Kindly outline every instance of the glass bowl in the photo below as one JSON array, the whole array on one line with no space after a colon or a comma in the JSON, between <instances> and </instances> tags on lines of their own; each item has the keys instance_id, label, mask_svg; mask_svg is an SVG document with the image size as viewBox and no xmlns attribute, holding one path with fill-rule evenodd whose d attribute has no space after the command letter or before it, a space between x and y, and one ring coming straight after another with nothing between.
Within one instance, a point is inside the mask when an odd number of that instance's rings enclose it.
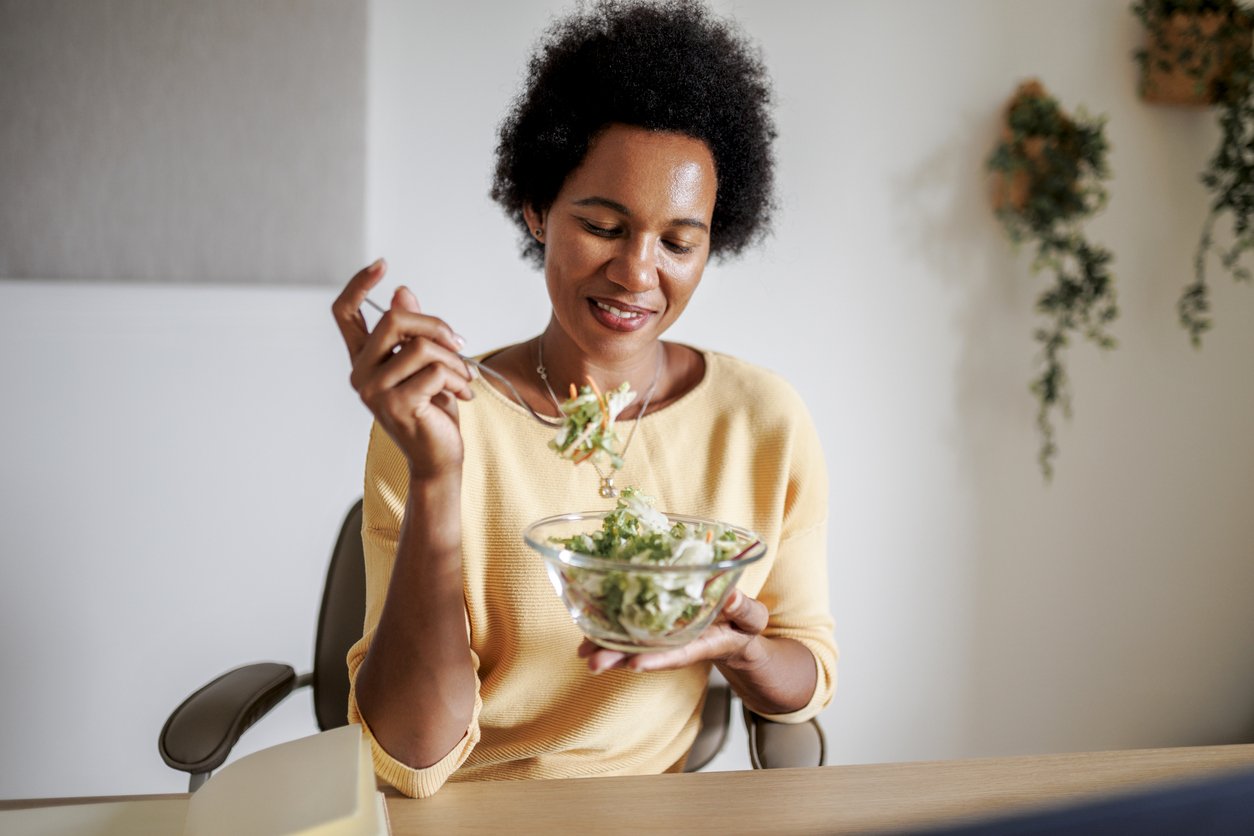
<instances>
[{"instance_id":1,"label":"glass bowl","mask_svg":"<svg viewBox=\"0 0 1254 836\"><path fill-rule=\"evenodd\" d=\"M602 647L633 653L665 650L686 644L701 634L721 610L745 568L765 556L766 547L755 533L743 528L689 516L666 514L670 522L692 527L720 525L737 537L734 557L716 562L678 565L619 562L603 557L581 553L554 542L597 531L608 511L562 514L539 520L525 529L522 539L544 559L550 582L585 636Z\"/></svg>"}]
</instances>

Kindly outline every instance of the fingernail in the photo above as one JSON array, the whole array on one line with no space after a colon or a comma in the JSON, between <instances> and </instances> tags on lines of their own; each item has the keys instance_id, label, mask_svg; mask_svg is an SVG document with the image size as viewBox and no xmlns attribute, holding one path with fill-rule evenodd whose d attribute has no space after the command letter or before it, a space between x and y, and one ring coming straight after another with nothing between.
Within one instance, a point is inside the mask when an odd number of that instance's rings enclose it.
<instances>
[{"instance_id":1,"label":"fingernail","mask_svg":"<svg viewBox=\"0 0 1254 836\"><path fill-rule=\"evenodd\" d=\"M367 269L370 272L374 272L378 270L384 263L384 259L381 257L376 259L373 263L371 263Z\"/></svg>"},{"instance_id":2,"label":"fingernail","mask_svg":"<svg viewBox=\"0 0 1254 836\"><path fill-rule=\"evenodd\" d=\"M453 338L455 342L459 349L464 348L466 341L463 337L456 333L453 333Z\"/></svg>"}]
</instances>

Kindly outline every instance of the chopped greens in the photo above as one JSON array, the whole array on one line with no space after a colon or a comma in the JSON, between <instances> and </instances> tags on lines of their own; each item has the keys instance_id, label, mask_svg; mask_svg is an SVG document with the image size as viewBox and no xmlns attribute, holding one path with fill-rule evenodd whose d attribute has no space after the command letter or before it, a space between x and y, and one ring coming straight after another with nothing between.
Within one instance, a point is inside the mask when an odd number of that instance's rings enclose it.
<instances>
[{"instance_id":1,"label":"chopped greens","mask_svg":"<svg viewBox=\"0 0 1254 836\"><path fill-rule=\"evenodd\" d=\"M619 449L620 441L614 428L616 418L637 397L626 381L615 389L602 394L589 377L589 384L577 389L571 384L571 397L560 405L564 422L548 445L561 456L577 464L590 460L595 464L608 460L611 469L621 469L623 462Z\"/></svg>"},{"instance_id":2,"label":"chopped greens","mask_svg":"<svg viewBox=\"0 0 1254 836\"><path fill-rule=\"evenodd\" d=\"M719 601L732 576L722 571L711 575L707 565L736 557L744 547L733 531L719 524L688 525L671 521L653 506L651 499L634 488L625 488L615 509L604 516L601 530L565 538L554 538L553 542L572 551L618 563L652 566L694 567L694 571L659 572L620 570L607 571L570 567L566 569L568 591L583 600L585 614L607 629L629 635L634 641L647 642L686 626Z\"/></svg>"}]
</instances>

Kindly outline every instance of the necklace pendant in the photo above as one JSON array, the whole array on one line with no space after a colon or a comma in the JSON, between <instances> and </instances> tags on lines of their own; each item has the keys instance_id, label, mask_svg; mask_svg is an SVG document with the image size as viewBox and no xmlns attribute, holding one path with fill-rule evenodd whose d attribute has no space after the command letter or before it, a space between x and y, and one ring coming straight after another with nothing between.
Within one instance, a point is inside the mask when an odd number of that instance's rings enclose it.
<instances>
[{"instance_id":1,"label":"necklace pendant","mask_svg":"<svg viewBox=\"0 0 1254 836\"><path fill-rule=\"evenodd\" d=\"M618 494L613 481L613 475L608 476L602 476L599 491L600 496L604 498L615 498Z\"/></svg>"}]
</instances>

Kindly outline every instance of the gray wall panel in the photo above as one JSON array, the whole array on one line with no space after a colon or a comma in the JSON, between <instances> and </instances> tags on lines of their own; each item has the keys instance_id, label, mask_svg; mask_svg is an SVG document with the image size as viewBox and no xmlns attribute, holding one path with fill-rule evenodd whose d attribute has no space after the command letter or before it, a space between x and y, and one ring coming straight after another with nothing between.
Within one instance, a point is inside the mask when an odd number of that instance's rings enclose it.
<instances>
[{"instance_id":1,"label":"gray wall panel","mask_svg":"<svg viewBox=\"0 0 1254 836\"><path fill-rule=\"evenodd\" d=\"M0 277L210 282L336 283L363 258L366 133L366 3L347 0L0 0Z\"/></svg>"}]
</instances>

